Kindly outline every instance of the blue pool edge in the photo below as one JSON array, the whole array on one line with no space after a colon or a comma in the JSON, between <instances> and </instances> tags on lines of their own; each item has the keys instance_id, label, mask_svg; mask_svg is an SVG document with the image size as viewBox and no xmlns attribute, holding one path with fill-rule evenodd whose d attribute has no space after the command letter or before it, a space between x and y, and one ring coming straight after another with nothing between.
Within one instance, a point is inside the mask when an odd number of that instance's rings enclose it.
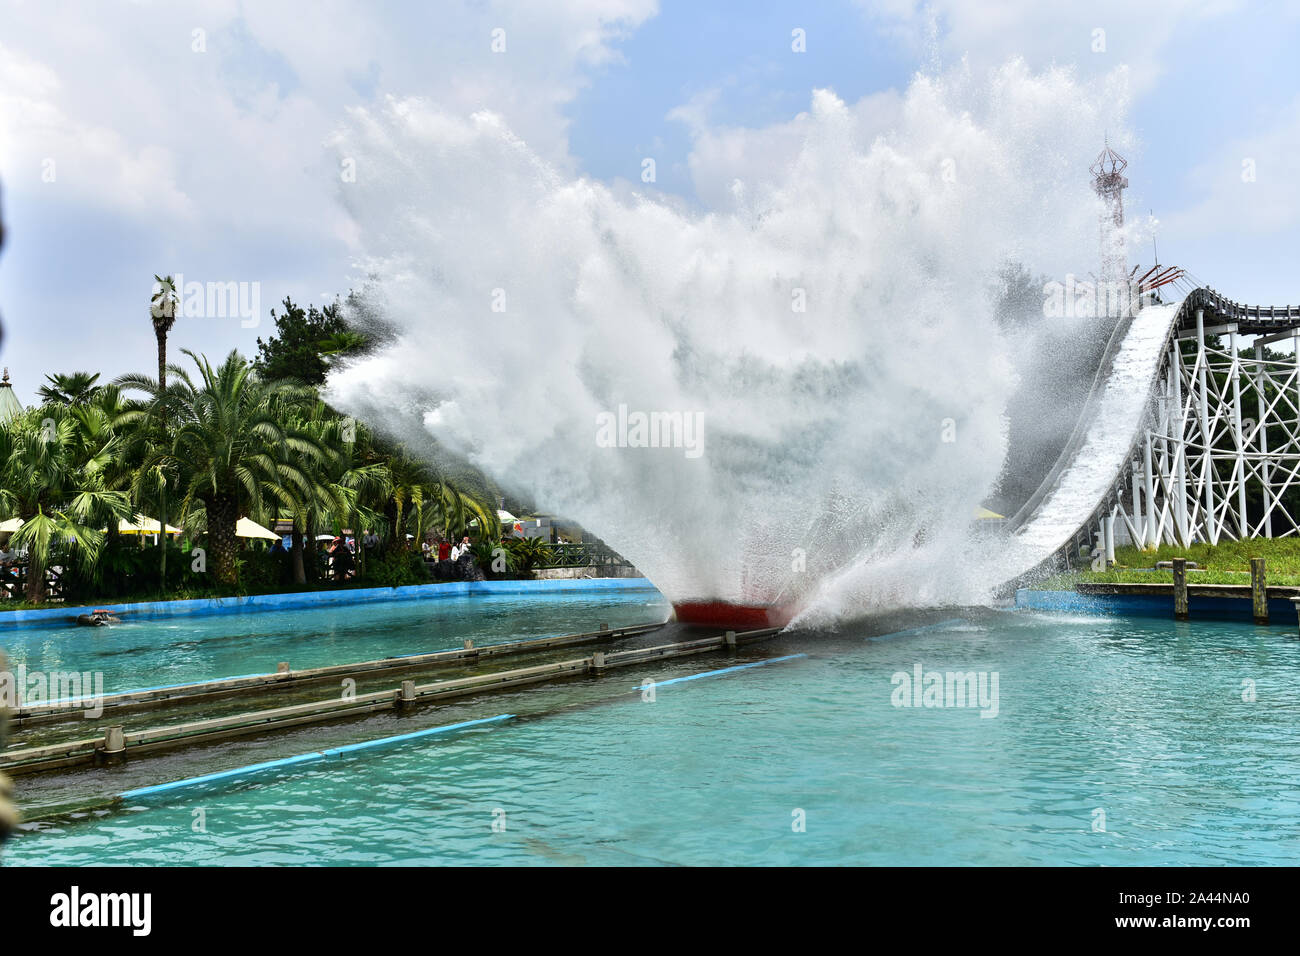
<instances>
[{"instance_id":1,"label":"blue pool edge","mask_svg":"<svg viewBox=\"0 0 1300 956\"><path fill-rule=\"evenodd\" d=\"M186 616L245 612L251 610L274 610L420 599L435 599L483 594L517 594L596 590L655 591L655 587L646 577L625 578L551 579L460 582L444 582L405 586L296 592L228 597L62 607L0 611L0 630L31 624L66 622L82 613L101 608L117 614L128 614L137 619L161 619Z\"/></svg>"}]
</instances>

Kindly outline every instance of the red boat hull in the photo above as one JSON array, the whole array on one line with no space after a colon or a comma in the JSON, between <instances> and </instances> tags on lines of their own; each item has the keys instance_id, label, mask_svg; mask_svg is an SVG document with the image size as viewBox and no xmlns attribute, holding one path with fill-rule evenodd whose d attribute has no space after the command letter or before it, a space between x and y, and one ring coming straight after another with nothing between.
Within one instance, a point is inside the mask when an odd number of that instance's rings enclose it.
<instances>
[{"instance_id":1,"label":"red boat hull","mask_svg":"<svg viewBox=\"0 0 1300 956\"><path fill-rule=\"evenodd\" d=\"M795 609L792 605L769 606L765 605L746 605L716 600L678 602L674 604L677 621L685 624L717 628L726 630L743 631L785 626L793 617Z\"/></svg>"}]
</instances>

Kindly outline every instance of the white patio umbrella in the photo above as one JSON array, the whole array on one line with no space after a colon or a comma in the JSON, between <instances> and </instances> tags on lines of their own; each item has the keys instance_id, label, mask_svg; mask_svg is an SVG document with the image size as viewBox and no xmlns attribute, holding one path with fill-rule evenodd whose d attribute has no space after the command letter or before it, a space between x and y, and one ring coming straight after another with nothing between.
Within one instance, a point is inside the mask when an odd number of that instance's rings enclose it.
<instances>
[{"instance_id":1,"label":"white patio umbrella","mask_svg":"<svg viewBox=\"0 0 1300 956\"><path fill-rule=\"evenodd\" d=\"M16 517L0 522L0 533L11 532L17 532L23 523L22 519Z\"/></svg>"},{"instance_id":2,"label":"white patio umbrella","mask_svg":"<svg viewBox=\"0 0 1300 956\"><path fill-rule=\"evenodd\" d=\"M138 513L133 521L122 519L119 523L119 533L126 534L158 534L160 530L160 521ZM167 524L166 529L168 534L181 534L181 529Z\"/></svg>"},{"instance_id":3,"label":"white patio umbrella","mask_svg":"<svg viewBox=\"0 0 1300 956\"><path fill-rule=\"evenodd\" d=\"M496 513L500 522L504 525L512 525L520 519L508 512L502 509L497 509ZM469 520L469 525L477 527L478 523L477 518Z\"/></svg>"},{"instance_id":4,"label":"white patio umbrella","mask_svg":"<svg viewBox=\"0 0 1300 956\"><path fill-rule=\"evenodd\" d=\"M239 537L273 540L279 540L281 536L248 518L240 518L237 522L235 534Z\"/></svg>"}]
</instances>

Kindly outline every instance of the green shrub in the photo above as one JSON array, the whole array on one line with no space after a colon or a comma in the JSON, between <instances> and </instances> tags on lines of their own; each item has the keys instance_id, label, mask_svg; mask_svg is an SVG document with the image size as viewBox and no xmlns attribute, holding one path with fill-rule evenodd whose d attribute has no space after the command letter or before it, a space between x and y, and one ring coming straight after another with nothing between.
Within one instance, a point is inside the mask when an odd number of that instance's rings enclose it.
<instances>
[{"instance_id":1,"label":"green shrub","mask_svg":"<svg viewBox=\"0 0 1300 956\"><path fill-rule=\"evenodd\" d=\"M486 574L494 578L531 578L535 567L549 564L553 556L549 544L541 538L510 538L500 542L480 541L471 545L477 566Z\"/></svg>"},{"instance_id":2,"label":"green shrub","mask_svg":"<svg viewBox=\"0 0 1300 956\"><path fill-rule=\"evenodd\" d=\"M549 543L542 538L532 537L506 539L505 547L508 553L514 557L517 572L524 576L531 576L534 569L550 563L553 557Z\"/></svg>"},{"instance_id":3,"label":"green shrub","mask_svg":"<svg viewBox=\"0 0 1300 956\"><path fill-rule=\"evenodd\" d=\"M395 587L426 583L429 577L426 565L418 552L406 551L394 551L383 555L375 555L367 558L364 576L360 579L370 586L385 587Z\"/></svg>"},{"instance_id":4,"label":"green shrub","mask_svg":"<svg viewBox=\"0 0 1300 956\"><path fill-rule=\"evenodd\" d=\"M251 593L262 593L279 590L292 579L288 552L271 553L270 551L252 550L238 552L237 565L241 590Z\"/></svg>"},{"instance_id":5,"label":"green shrub","mask_svg":"<svg viewBox=\"0 0 1300 956\"><path fill-rule=\"evenodd\" d=\"M137 538L123 536L109 539L92 571L61 558L56 562L69 564L62 577L62 596L68 603L85 600L96 601L125 597L138 597L163 592L170 596L178 593L203 594L220 590L211 575L193 571L193 557L188 549L173 543L167 543L167 573L165 586L160 586L160 548L149 544L142 548Z\"/></svg>"}]
</instances>

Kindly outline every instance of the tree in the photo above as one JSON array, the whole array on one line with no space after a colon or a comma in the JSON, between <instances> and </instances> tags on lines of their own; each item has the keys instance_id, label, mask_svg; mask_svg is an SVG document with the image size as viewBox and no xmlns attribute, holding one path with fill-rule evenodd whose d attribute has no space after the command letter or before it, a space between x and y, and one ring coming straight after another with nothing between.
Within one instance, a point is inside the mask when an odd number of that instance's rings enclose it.
<instances>
[{"instance_id":1,"label":"tree","mask_svg":"<svg viewBox=\"0 0 1300 956\"><path fill-rule=\"evenodd\" d=\"M167 366L166 347L167 337L176 320L176 307L179 297L176 292L173 276L160 277L155 275L159 290L151 297L150 314L157 344L158 383L160 388L166 388L166 372Z\"/></svg>"},{"instance_id":2,"label":"tree","mask_svg":"<svg viewBox=\"0 0 1300 956\"><path fill-rule=\"evenodd\" d=\"M259 374L268 379L291 378L310 386L323 386L333 364L344 357L361 353L368 347L368 338L350 327L343 317L338 302L319 309L311 305L305 310L286 297L283 302L284 312L278 315L272 310L276 325L276 334L267 341L258 338L258 355L255 361Z\"/></svg>"},{"instance_id":3,"label":"tree","mask_svg":"<svg viewBox=\"0 0 1300 956\"><path fill-rule=\"evenodd\" d=\"M500 521L488 497L450 480L439 471L432 443L416 451L370 431L364 424L348 421L347 463L329 479L336 485L335 498L350 501L348 513L334 516L334 523L360 529L372 528L380 531L385 553L409 551L408 532L418 542L433 528L440 526L451 532L463 530L474 519L485 536L494 540L500 535ZM342 432L343 421L335 417L329 428Z\"/></svg>"},{"instance_id":4,"label":"tree","mask_svg":"<svg viewBox=\"0 0 1300 956\"><path fill-rule=\"evenodd\" d=\"M39 387L38 393L44 402L71 406L81 404L91 400L100 388L96 383L101 374L78 371L68 374L51 374L46 376L46 380L49 384Z\"/></svg>"},{"instance_id":5,"label":"tree","mask_svg":"<svg viewBox=\"0 0 1300 956\"><path fill-rule=\"evenodd\" d=\"M428 509L449 533L463 533L472 521L476 522L483 540L497 541L501 534L501 524L495 506L473 493L463 490L445 479L437 484L435 497L431 500L418 500L416 516L420 521L420 508ZM431 527L434 521L430 520L426 527Z\"/></svg>"},{"instance_id":6,"label":"tree","mask_svg":"<svg viewBox=\"0 0 1300 956\"><path fill-rule=\"evenodd\" d=\"M306 569L304 563L304 533L310 536L317 528L328 526L338 531L349 525L371 527L377 516L364 502L384 492L386 477L384 464L371 458L364 449L368 448L368 434L354 423L338 416L325 403L319 402L295 415L291 426L333 452L320 462L315 474L315 481L307 494L294 494L291 509L294 525L292 534L291 565L295 583L306 584ZM363 550L359 556L364 571L365 554ZM361 442L357 441L357 431L362 431Z\"/></svg>"},{"instance_id":7,"label":"tree","mask_svg":"<svg viewBox=\"0 0 1300 956\"><path fill-rule=\"evenodd\" d=\"M47 569L63 553L92 566L105 540L100 524L116 522L130 513L129 499L123 491L106 489L104 477L119 448L115 437L89 439L82 433L78 418L60 405L49 404L23 412L0 427L0 511L4 516L17 515L23 523L10 542L28 552L26 599L35 604L45 599Z\"/></svg>"},{"instance_id":8,"label":"tree","mask_svg":"<svg viewBox=\"0 0 1300 956\"><path fill-rule=\"evenodd\" d=\"M293 409L315 401L315 392L292 380L267 380L256 374L251 364L234 350L220 366L213 366L207 359L184 349L198 369L197 383L181 366L170 366L178 381L162 390L147 376L127 375L118 380L122 386L145 392L151 399L148 414L156 419L165 415L171 423L170 445L156 449L144 463L142 472L154 467L174 470L178 477L184 511L192 510L200 500L206 512L208 537L216 580L231 587L237 583L235 524L241 516L265 513L269 504L289 506L318 496L316 468L336 452L290 424Z\"/></svg>"},{"instance_id":9,"label":"tree","mask_svg":"<svg viewBox=\"0 0 1300 956\"><path fill-rule=\"evenodd\" d=\"M137 403L125 400L117 384L100 385L87 401L69 407L69 415L77 421L77 439L81 446L79 452L86 468L94 468L105 489L132 495L140 467L150 448L151 433L137 424L140 417ZM104 551L115 550L120 536L117 520L107 523ZM132 501L136 511L143 510L137 495ZM98 563L93 578L99 582Z\"/></svg>"},{"instance_id":10,"label":"tree","mask_svg":"<svg viewBox=\"0 0 1300 956\"><path fill-rule=\"evenodd\" d=\"M158 386L160 390L166 389L166 339L176 319L176 306L179 300L173 276L159 277L154 275L160 289L151 300L150 312L157 342ZM168 518L167 495L167 471L159 467L154 474L158 499L158 519L160 523L160 542L164 543L160 550L160 586L165 587L167 551L165 530ZM164 411L159 423L165 433L167 423Z\"/></svg>"},{"instance_id":11,"label":"tree","mask_svg":"<svg viewBox=\"0 0 1300 956\"><path fill-rule=\"evenodd\" d=\"M381 442L384 470L382 498L373 500L377 511L382 512L388 534L385 551L408 551L408 531L417 540L438 523L450 533L465 531L470 520L476 520L483 536L494 541L500 535L500 524L495 507L473 494L463 491L436 473L427 459L415 457L405 445L388 446Z\"/></svg>"}]
</instances>

